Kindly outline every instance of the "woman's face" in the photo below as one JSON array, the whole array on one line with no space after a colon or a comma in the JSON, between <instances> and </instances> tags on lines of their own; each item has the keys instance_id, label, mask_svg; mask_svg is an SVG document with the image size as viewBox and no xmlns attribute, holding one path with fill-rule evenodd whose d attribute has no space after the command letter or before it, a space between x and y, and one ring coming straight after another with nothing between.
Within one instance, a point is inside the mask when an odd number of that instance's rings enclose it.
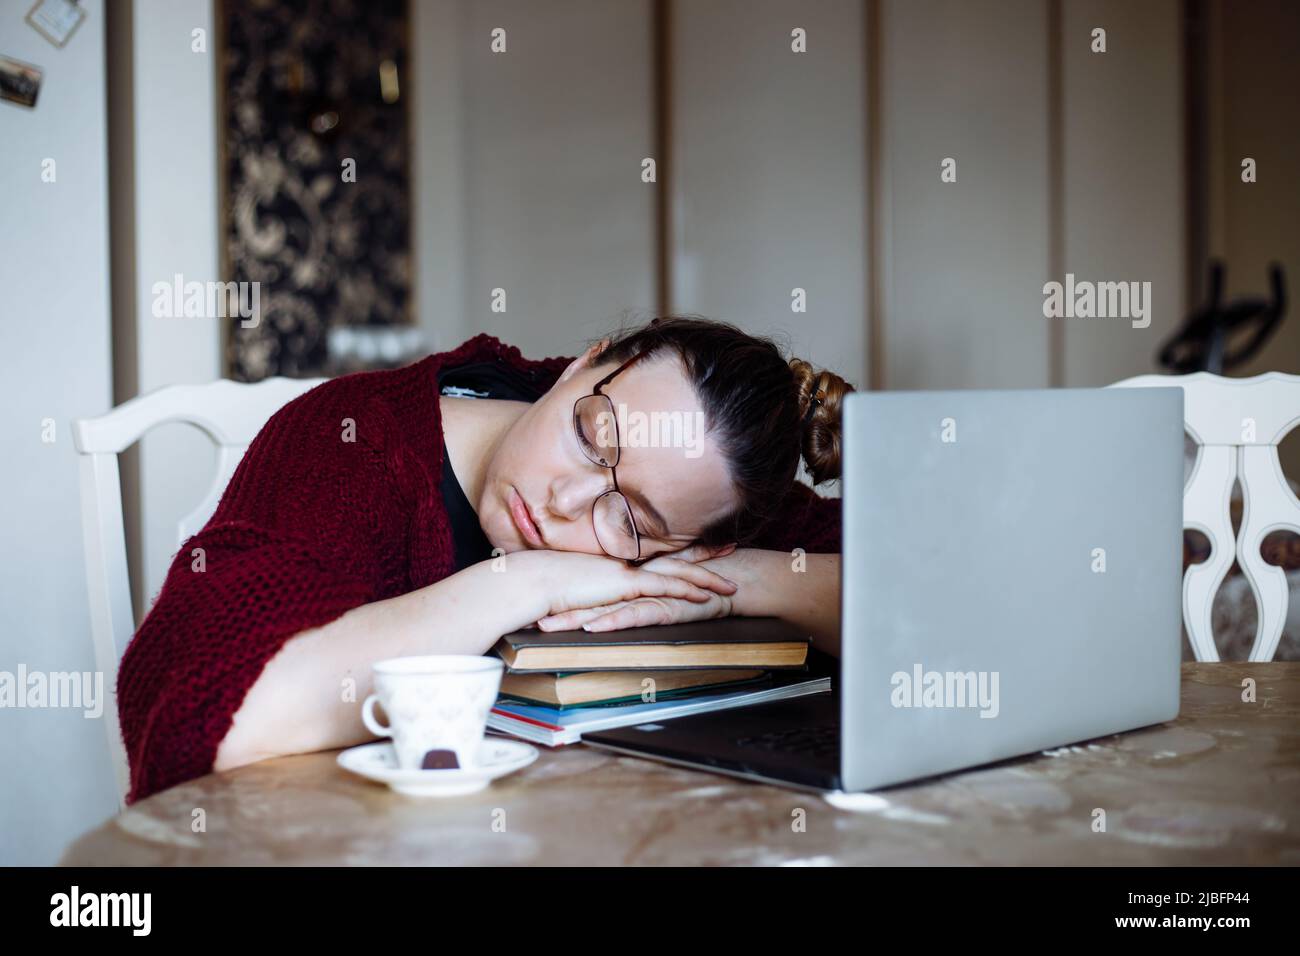
<instances>
[{"instance_id":1,"label":"woman's face","mask_svg":"<svg viewBox=\"0 0 1300 956\"><path fill-rule=\"evenodd\" d=\"M687 547L708 525L732 512L739 504L722 456L703 427L704 414L676 353L666 350L627 367L602 389L615 409L621 446L616 468L619 488L629 503L640 540L642 558ZM603 554L592 521L593 501L614 486L610 470L588 460L575 434L573 405L618 366L611 362L593 366L596 345L567 368L552 389L515 420L488 464L482 497L476 510L490 544L507 552L532 548Z\"/></svg>"}]
</instances>

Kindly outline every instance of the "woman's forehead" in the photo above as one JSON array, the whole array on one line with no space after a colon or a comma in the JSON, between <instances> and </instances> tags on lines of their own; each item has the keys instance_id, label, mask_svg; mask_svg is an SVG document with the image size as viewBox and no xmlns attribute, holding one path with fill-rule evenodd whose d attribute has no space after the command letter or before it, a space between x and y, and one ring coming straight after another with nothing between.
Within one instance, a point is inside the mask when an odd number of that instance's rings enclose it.
<instances>
[{"instance_id":1,"label":"woman's forehead","mask_svg":"<svg viewBox=\"0 0 1300 956\"><path fill-rule=\"evenodd\" d=\"M660 360L656 357L636 364L615 377L604 390L613 404L621 449L618 470L619 481L635 504L649 504L662 515L674 536L691 537L733 510L737 502L726 464L707 428L704 412L679 360Z\"/></svg>"},{"instance_id":2,"label":"woman's forehead","mask_svg":"<svg viewBox=\"0 0 1300 956\"><path fill-rule=\"evenodd\" d=\"M617 470L620 488L633 503L639 515L644 515L652 508L663 518L667 529L675 537L693 538L709 525L730 513L736 505L735 493L724 462L715 446L706 439L702 454L695 458L685 456L681 449L639 444L623 445Z\"/></svg>"},{"instance_id":3,"label":"woman's forehead","mask_svg":"<svg viewBox=\"0 0 1300 956\"><path fill-rule=\"evenodd\" d=\"M700 404L680 357L669 349L641 360L620 372L602 389L615 400L645 410L700 409ZM603 378L619 366L605 363L595 369L595 380Z\"/></svg>"}]
</instances>

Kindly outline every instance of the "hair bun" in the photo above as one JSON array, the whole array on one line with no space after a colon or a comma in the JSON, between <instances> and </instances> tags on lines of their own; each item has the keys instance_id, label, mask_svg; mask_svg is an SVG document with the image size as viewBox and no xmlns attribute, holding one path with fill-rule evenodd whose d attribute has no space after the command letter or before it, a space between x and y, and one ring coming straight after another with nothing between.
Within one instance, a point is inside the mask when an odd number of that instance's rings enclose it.
<instances>
[{"instance_id":1,"label":"hair bun","mask_svg":"<svg viewBox=\"0 0 1300 956\"><path fill-rule=\"evenodd\" d=\"M815 485L839 477L841 473L841 435L842 405L845 395L855 390L853 386L834 373L826 370L818 371L810 364L796 357L788 362L794 376L796 403L800 424L800 449L806 467Z\"/></svg>"}]
</instances>

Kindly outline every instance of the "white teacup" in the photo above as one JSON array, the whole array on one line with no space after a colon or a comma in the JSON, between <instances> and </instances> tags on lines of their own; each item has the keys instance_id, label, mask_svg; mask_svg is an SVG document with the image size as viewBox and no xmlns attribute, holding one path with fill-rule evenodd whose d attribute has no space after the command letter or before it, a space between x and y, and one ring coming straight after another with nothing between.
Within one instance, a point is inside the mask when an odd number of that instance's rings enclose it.
<instances>
[{"instance_id":1,"label":"white teacup","mask_svg":"<svg viewBox=\"0 0 1300 956\"><path fill-rule=\"evenodd\" d=\"M462 655L434 655L395 658L379 661L373 665L375 692L367 697L362 708L363 723L374 735L391 737L399 766L403 769L469 768L476 764L478 750L484 738L488 715L497 697L505 665L499 658ZM380 725L373 712L376 702L381 703L390 725Z\"/></svg>"}]
</instances>

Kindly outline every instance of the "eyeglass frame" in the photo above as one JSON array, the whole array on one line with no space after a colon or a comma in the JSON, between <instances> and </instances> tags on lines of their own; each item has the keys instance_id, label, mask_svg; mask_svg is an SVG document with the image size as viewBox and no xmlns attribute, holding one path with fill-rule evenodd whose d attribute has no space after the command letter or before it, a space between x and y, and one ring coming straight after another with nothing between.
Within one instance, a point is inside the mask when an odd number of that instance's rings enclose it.
<instances>
[{"instance_id":1,"label":"eyeglass frame","mask_svg":"<svg viewBox=\"0 0 1300 956\"><path fill-rule=\"evenodd\" d=\"M637 557L632 559L620 558L609 553L601 542L597 532L596 540L603 552L610 557L625 561L634 568L656 556L641 557L641 535L629 502L621 490L617 481L616 466L621 459L621 435L618 428L617 413L613 417L615 444L615 462L608 465L594 460L587 452L583 444L579 423L578 406L581 402L593 397L603 397L613 409L613 399L602 391L615 377L650 353L651 349L643 349L615 369L594 385L592 392L575 400L571 414L575 437L585 458L594 465L609 470L614 486L601 493L593 500L591 512L593 532L596 528L596 510L600 500L611 494L617 494L623 499L637 548Z\"/></svg>"}]
</instances>

